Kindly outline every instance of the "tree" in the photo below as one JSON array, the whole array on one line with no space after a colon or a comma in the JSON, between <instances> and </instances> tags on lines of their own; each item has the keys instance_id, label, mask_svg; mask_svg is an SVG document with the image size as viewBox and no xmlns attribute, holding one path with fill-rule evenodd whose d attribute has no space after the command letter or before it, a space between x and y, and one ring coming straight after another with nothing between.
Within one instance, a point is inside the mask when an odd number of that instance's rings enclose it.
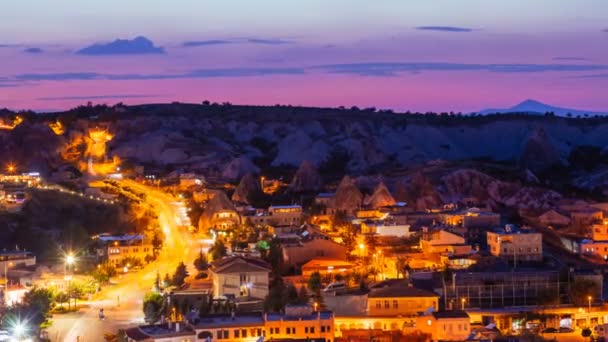
<instances>
[{"instance_id":1,"label":"tree","mask_svg":"<svg viewBox=\"0 0 608 342\"><path fill-rule=\"evenodd\" d=\"M266 297L264 303L264 307L265 311L270 312L280 312L284 307L286 303L286 288L284 283L281 277L275 277L272 284L271 284L269 293Z\"/></svg>"},{"instance_id":2,"label":"tree","mask_svg":"<svg viewBox=\"0 0 608 342\"><path fill-rule=\"evenodd\" d=\"M171 285L176 286L182 286L184 284L185 278L189 275L187 271L186 265L182 262L180 262L180 263L177 267L175 272L171 280Z\"/></svg>"},{"instance_id":3,"label":"tree","mask_svg":"<svg viewBox=\"0 0 608 342\"><path fill-rule=\"evenodd\" d=\"M298 304L308 304L310 297L309 299L309 294L305 286L301 286L298 293L298 297L297 302L298 300Z\"/></svg>"},{"instance_id":4,"label":"tree","mask_svg":"<svg viewBox=\"0 0 608 342\"><path fill-rule=\"evenodd\" d=\"M142 260L139 258L131 256L126 256L128 257L123 258L120 263L119 266L122 267L131 267L142 266Z\"/></svg>"},{"instance_id":5,"label":"tree","mask_svg":"<svg viewBox=\"0 0 608 342\"><path fill-rule=\"evenodd\" d=\"M116 275L116 270L115 266L108 262L98 265L98 267L91 272L91 276L98 282L102 284L105 283L109 282L110 278Z\"/></svg>"},{"instance_id":6,"label":"tree","mask_svg":"<svg viewBox=\"0 0 608 342\"><path fill-rule=\"evenodd\" d=\"M321 276L319 272L316 272L312 273L308 281L308 286L309 290L313 291L313 292L321 289L322 284L321 283Z\"/></svg>"},{"instance_id":7,"label":"tree","mask_svg":"<svg viewBox=\"0 0 608 342\"><path fill-rule=\"evenodd\" d=\"M160 293L161 291L161 281L159 272L157 270L155 280L153 286L153 291L157 293Z\"/></svg>"},{"instance_id":8,"label":"tree","mask_svg":"<svg viewBox=\"0 0 608 342\"><path fill-rule=\"evenodd\" d=\"M168 273L166 273L163 279L162 286L164 288L165 288L171 285L171 280Z\"/></svg>"},{"instance_id":9,"label":"tree","mask_svg":"<svg viewBox=\"0 0 608 342\"><path fill-rule=\"evenodd\" d=\"M279 276L282 272L283 266L284 265L283 254L280 243L277 238L270 241L267 260L271 265L274 274Z\"/></svg>"},{"instance_id":10,"label":"tree","mask_svg":"<svg viewBox=\"0 0 608 342\"><path fill-rule=\"evenodd\" d=\"M294 285L291 283L289 283L286 287L286 292L287 302L290 304L298 304L298 292Z\"/></svg>"},{"instance_id":11,"label":"tree","mask_svg":"<svg viewBox=\"0 0 608 342\"><path fill-rule=\"evenodd\" d=\"M226 256L227 254L227 249L224 243L221 239L216 239L215 243L214 244L210 249L209 251L213 259L214 260L218 260Z\"/></svg>"},{"instance_id":12,"label":"tree","mask_svg":"<svg viewBox=\"0 0 608 342\"><path fill-rule=\"evenodd\" d=\"M194 261L194 265L195 267L199 272L206 271L209 267L208 261L206 255L201 251L199 252L199 256Z\"/></svg>"},{"instance_id":13,"label":"tree","mask_svg":"<svg viewBox=\"0 0 608 342\"><path fill-rule=\"evenodd\" d=\"M61 308L63 308L63 303L64 303L68 302L69 298L69 297L66 292L61 291L61 292L56 293L54 297L55 302L56 302L60 304Z\"/></svg>"},{"instance_id":14,"label":"tree","mask_svg":"<svg viewBox=\"0 0 608 342\"><path fill-rule=\"evenodd\" d=\"M162 296L158 293L152 292L145 295L143 302L143 310L145 317L145 322L152 324L158 321L161 315L164 300Z\"/></svg>"},{"instance_id":15,"label":"tree","mask_svg":"<svg viewBox=\"0 0 608 342\"><path fill-rule=\"evenodd\" d=\"M600 293L600 289L598 285L595 281L588 279L581 278L576 280L571 284L569 293L572 304L579 306L583 306L588 304L588 299L591 295L592 298L597 298L599 293Z\"/></svg>"}]
</instances>

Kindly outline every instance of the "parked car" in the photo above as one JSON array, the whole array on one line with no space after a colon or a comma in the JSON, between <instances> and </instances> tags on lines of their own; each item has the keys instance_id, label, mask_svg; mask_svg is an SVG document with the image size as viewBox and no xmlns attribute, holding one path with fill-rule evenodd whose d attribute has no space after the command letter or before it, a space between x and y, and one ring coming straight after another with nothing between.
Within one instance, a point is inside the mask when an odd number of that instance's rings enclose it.
<instances>
[{"instance_id":1,"label":"parked car","mask_svg":"<svg viewBox=\"0 0 608 342\"><path fill-rule=\"evenodd\" d=\"M331 283L324 288L323 291L325 293L331 293L336 294L346 292L347 288L344 282L333 282L335 283Z\"/></svg>"}]
</instances>

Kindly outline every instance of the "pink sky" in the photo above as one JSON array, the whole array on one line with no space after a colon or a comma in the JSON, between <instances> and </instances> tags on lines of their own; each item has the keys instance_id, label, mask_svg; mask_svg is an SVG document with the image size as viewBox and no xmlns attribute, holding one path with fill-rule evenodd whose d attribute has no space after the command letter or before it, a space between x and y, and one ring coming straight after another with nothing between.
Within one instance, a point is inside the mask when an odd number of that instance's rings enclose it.
<instances>
[{"instance_id":1,"label":"pink sky","mask_svg":"<svg viewBox=\"0 0 608 342\"><path fill-rule=\"evenodd\" d=\"M107 2L92 9L69 8L67 0L59 0L54 7L45 8L51 15L38 18L25 3L0 4L0 10L15 15L0 25L0 106L13 109L62 110L91 101L95 103L125 103L227 101L237 104L285 104L315 106L372 106L403 111L475 111L486 108L505 108L530 98L557 106L599 111L608 111L608 98L603 91L608 85L608 25L608 4L592 0L593 7L560 0L514 1L490 6L480 0L462 0L460 8L449 2L449 11L437 13L431 5L390 2L374 8L365 8L365 2L354 0L348 6L313 0L297 9L264 0L254 8L246 1L236 5L209 5L219 18L207 17L204 25L189 15L190 11L202 10L200 2L177 0L183 7L173 8L162 2L152 1L149 9L125 6L117 16ZM110 42L117 38L132 39L143 32L155 46L164 48L165 54L123 54L82 55L75 52L96 42ZM222 41L197 47L183 47L184 41ZM263 23L257 23L244 13L257 13ZM163 19L163 13L171 13L172 29ZM75 28L67 18L77 18L81 25ZM27 53L25 48L41 48L41 53ZM552 12L540 15L542 8L552 5ZM34 18L38 24L27 26Z\"/></svg>"}]
</instances>

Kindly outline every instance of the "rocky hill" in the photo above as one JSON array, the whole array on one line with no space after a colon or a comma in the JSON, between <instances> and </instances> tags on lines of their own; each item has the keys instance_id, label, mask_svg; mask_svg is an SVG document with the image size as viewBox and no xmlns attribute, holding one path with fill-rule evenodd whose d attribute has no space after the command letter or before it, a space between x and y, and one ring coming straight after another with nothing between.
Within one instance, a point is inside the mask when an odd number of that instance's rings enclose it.
<instances>
[{"instance_id":1,"label":"rocky hill","mask_svg":"<svg viewBox=\"0 0 608 342\"><path fill-rule=\"evenodd\" d=\"M36 168L49 173L64 172L69 166L85 171L89 128L102 124L112 135L107 147L108 158L118 157L123 163L149 165L171 169L182 168L196 170L228 180L237 181L245 175L279 167L295 169L307 159L324 175L333 170L339 169L354 175L377 173L437 160L451 161L481 159L511 162L535 172L543 171L556 164L567 164L570 152L578 146L588 145L602 148L608 144L608 118L569 118L512 114L481 116L466 116L443 114L398 114L367 109L308 108L285 106L264 107L221 105L174 104L81 107L66 112L45 114L20 113L24 120L13 129L0 129L0 159L20 162L23 168ZM16 113L1 111L1 120L15 119ZM61 123L62 130L53 132L51 125ZM317 187L317 180L306 181L308 187Z\"/></svg>"}]
</instances>

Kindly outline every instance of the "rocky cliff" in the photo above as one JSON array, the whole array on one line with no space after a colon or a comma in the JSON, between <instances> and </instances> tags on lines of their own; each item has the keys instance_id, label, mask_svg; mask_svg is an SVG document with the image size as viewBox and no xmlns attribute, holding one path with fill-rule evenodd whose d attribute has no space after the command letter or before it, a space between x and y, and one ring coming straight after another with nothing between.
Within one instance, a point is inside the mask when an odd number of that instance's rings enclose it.
<instances>
[{"instance_id":1,"label":"rocky cliff","mask_svg":"<svg viewBox=\"0 0 608 342\"><path fill-rule=\"evenodd\" d=\"M109 122L112 128L113 138L108 144L107 153L126 161L178 168L199 169L227 180L238 180L247 173L256 173L268 168L287 166L295 169L307 160L326 172L329 167L342 166L334 160L341 157L347 171L353 174L381 172L390 168L415 165L438 159L449 160L491 159L499 161L509 161L528 168L534 172L544 170L557 163L564 164L573 148L583 145L608 146L608 119L600 118L580 119L506 114L481 117L438 115L400 114L318 108L230 106L210 105L169 104L126 107L94 107L59 113L30 116L11 131L1 130L0 135L5 150L0 157L20 159L24 156L35 155L38 163L46 163L51 170L61 161L73 162L67 156L80 156L82 145L78 140L86 136L82 125ZM55 136L49 125L61 121L65 132ZM64 149L66 158L61 158L56 151ZM316 187L316 180L312 179L309 183Z\"/></svg>"}]
</instances>

